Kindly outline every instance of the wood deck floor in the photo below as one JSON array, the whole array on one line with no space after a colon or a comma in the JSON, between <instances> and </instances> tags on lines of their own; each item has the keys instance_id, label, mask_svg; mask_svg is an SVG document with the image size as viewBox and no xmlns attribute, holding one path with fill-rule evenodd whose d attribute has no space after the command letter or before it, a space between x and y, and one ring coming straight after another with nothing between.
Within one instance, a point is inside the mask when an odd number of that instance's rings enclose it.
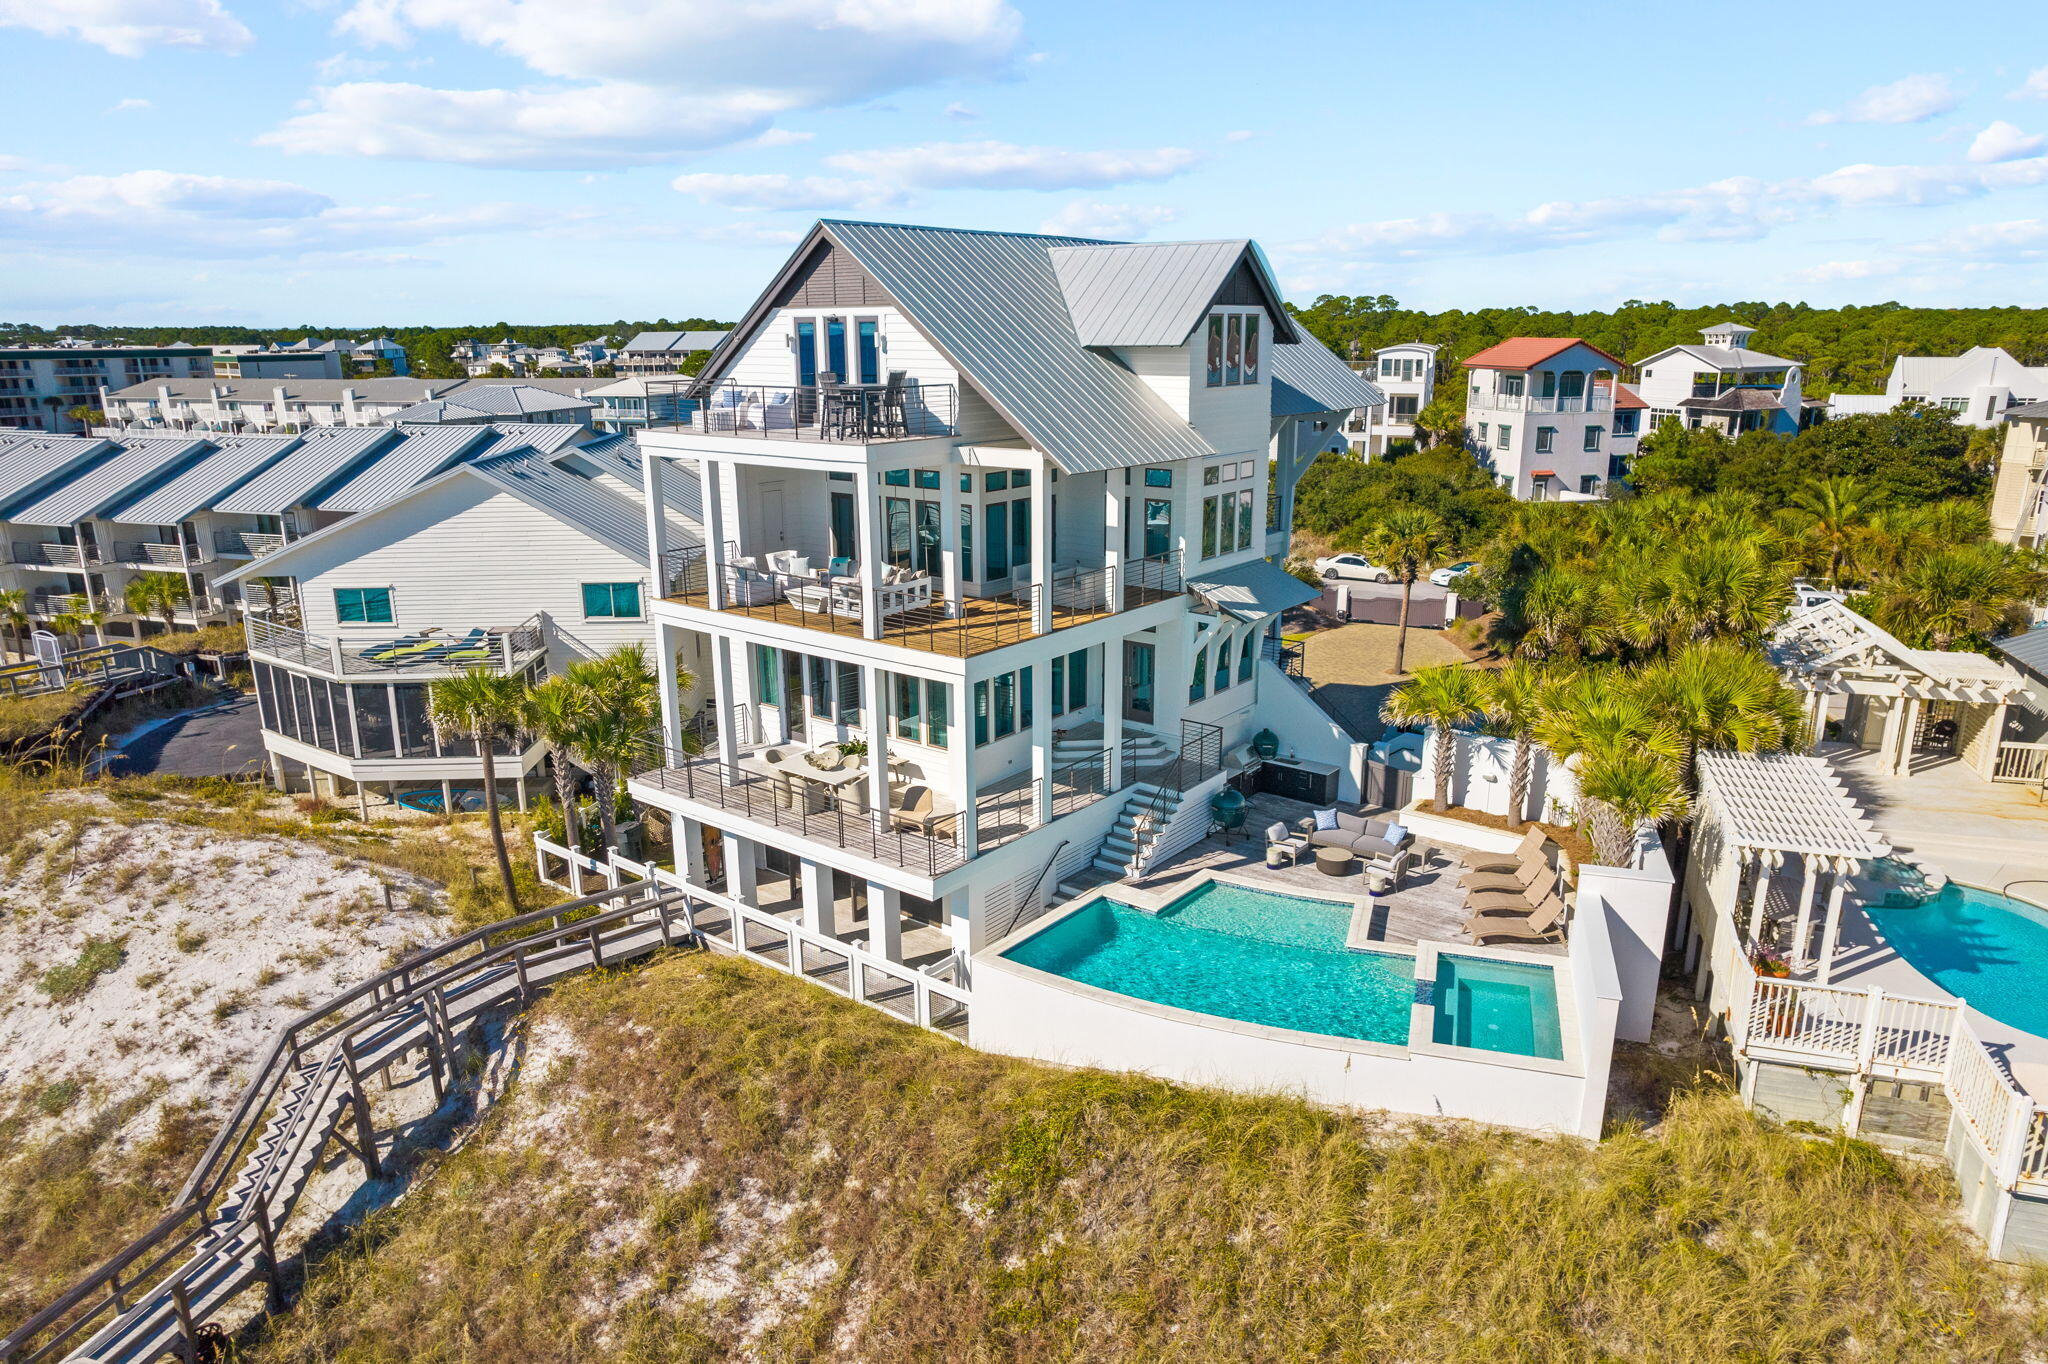
<instances>
[{"instance_id":1,"label":"wood deck floor","mask_svg":"<svg viewBox=\"0 0 2048 1364\"><path fill-rule=\"evenodd\" d=\"M883 642L953 657L967 657L1032 638L1031 608L1005 599L966 597L960 600L958 616L947 615L948 603L940 599L931 606L888 616L883 623ZM765 604L723 607L724 612L851 637L861 637L862 621L824 611L805 610L785 598ZM1054 605L1052 627L1054 631L1095 621L1117 613L1109 610L1087 610ZM1160 590L1133 587L1124 589L1121 610L1130 610L1177 595ZM699 590L673 593L666 600L708 610L708 594Z\"/></svg>"}]
</instances>

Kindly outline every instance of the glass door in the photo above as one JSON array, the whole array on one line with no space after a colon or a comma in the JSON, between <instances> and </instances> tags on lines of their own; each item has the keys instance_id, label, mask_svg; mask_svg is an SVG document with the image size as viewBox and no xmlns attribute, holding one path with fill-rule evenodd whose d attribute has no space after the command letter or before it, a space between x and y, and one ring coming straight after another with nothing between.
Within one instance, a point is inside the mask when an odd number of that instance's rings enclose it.
<instances>
[{"instance_id":1,"label":"glass door","mask_svg":"<svg viewBox=\"0 0 2048 1364\"><path fill-rule=\"evenodd\" d=\"M1155 684L1155 651L1153 645L1126 641L1125 648L1126 694L1124 715L1127 720L1149 723L1153 719Z\"/></svg>"},{"instance_id":2,"label":"glass door","mask_svg":"<svg viewBox=\"0 0 2048 1364\"><path fill-rule=\"evenodd\" d=\"M915 555L917 567L936 578L942 577L940 536L942 505L936 501L919 500L916 505Z\"/></svg>"}]
</instances>

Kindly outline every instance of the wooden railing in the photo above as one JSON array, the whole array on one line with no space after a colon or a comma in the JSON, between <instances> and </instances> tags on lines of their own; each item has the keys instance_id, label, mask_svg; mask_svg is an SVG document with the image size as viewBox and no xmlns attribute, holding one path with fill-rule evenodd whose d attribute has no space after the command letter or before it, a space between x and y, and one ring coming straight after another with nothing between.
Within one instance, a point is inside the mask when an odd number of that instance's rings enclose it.
<instances>
[{"instance_id":1,"label":"wooden railing","mask_svg":"<svg viewBox=\"0 0 2048 1364\"><path fill-rule=\"evenodd\" d=\"M2048 783L2048 743L2002 743L1999 748L1992 779L1996 781L2036 785Z\"/></svg>"},{"instance_id":2,"label":"wooden railing","mask_svg":"<svg viewBox=\"0 0 2048 1364\"><path fill-rule=\"evenodd\" d=\"M81 682L102 682L130 672L145 672L175 677L181 670L179 660L150 645L108 644L63 653L55 665L32 661L0 667L0 695L16 696L44 692Z\"/></svg>"}]
</instances>

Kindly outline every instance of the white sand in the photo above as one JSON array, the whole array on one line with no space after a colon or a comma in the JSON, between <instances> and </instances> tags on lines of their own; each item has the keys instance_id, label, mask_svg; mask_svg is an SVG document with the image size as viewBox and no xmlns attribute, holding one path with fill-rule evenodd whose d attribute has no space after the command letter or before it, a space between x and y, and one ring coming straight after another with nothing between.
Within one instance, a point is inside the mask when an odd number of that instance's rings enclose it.
<instances>
[{"instance_id":1,"label":"white sand","mask_svg":"<svg viewBox=\"0 0 2048 1364\"><path fill-rule=\"evenodd\" d=\"M34 1090L64 1079L81 1082L84 1094L60 1120L68 1125L94 1107L157 1088L156 1101L127 1124L123 1140L152 1132L158 1105L198 1101L221 1109L232 1101L276 1030L305 1009L384 966L403 950L445 935L445 919L406 906L434 904L433 886L290 839L236 837L166 822L122 823L92 818L73 843L62 826L43 837L38 851L0 874L0 1092ZM36 985L48 968L75 962L89 939L124 938L126 957L71 1003L55 1002ZM397 912L385 911L384 885L392 886Z\"/></svg>"}]
</instances>

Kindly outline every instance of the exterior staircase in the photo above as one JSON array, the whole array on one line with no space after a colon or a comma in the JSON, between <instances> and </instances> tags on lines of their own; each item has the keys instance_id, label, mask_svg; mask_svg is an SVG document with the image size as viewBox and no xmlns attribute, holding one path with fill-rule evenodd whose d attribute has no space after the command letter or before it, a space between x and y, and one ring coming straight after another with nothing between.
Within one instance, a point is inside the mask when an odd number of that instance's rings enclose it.
<instances>
[{"instance_id":1,"label":"exterior staircase","mask_svg":"<svg viewBox=\"0 0 2048 1364\"><path fill-rule=\"evenodd\" d=\"M1091 865L1117 879L1135 876L1140 870L1159 832L1172 818L1184 798L1183 793L1146 781L1141 781L1130 787L1124 807L1105 839Z\"/></svg>"}]
</instances>

